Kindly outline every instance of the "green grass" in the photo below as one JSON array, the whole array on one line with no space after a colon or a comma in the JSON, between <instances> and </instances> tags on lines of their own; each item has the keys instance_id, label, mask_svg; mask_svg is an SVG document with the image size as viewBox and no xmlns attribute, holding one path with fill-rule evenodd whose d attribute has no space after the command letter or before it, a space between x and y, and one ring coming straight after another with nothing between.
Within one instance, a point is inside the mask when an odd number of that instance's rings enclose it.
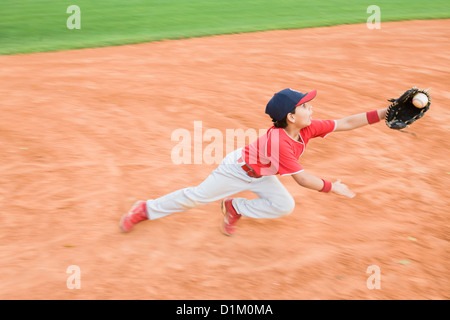
<instances>
[{"instance_id":1,"label":"green grass","mask_svg":"<svg viewBox=\"0 0 450 320\"><path fill-rule=\"evenodd\" d=\"M10 54L127 44L158 40L205 36L216 34L236 33L278 29L290 29L344 24L365 23L370 14L366 12L368 6L374 4L381 8L381 22L398 20L450 18L450 1L446 0L425 1L421 0L379 0L375 1L337 0L185 0L6 0L0 0L0 54ZM65 24L70 15L66 11L70 5L78 5L81 10L81 30L69 30Z\"/></svg>"}]
</instances>

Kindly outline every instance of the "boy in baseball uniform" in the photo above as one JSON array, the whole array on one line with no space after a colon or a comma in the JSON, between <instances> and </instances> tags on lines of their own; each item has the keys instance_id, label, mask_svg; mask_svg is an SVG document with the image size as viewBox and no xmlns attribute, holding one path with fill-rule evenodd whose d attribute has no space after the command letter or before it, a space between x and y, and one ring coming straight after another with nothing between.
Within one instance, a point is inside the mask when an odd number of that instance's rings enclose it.
<instances>
[{"instance_id":1,"label":"boy in baseball uniform","mask_svg":"<svg viewBox=\"0 0 450 320\"><path fill-rule=\"evenodd\" d=\"M226 235L230 236L235 233L237 223L242 216L259 219L277 218L290 213L294 210L295 202L293 198L277 177L277 175L290 175L300 186L325 193L332 193L351 198L356 195L339 180L332 182L313 175L306 172L299 162L309 140L318 137L324 138L332 132L352 130L366 125L375 123L385 118L387 108L353 115L337 120L312 120L313 107L310 103L317 94L316 90L304 93L291 89L284 89L274 95L267 104L265 112L272 118L273 125L266 133L253 142L228 154L217 168L198 186L181 189L158 198L138 202L121 218L120 225L123 232L128 232L138 223L145 220L155 220L176 212L184 211L194 207L222 199L221 207L224 218L221 224L221 231ZM232 195L247 190L254 192L258 199L226 198Z\"/></svg>"}]
</instances>

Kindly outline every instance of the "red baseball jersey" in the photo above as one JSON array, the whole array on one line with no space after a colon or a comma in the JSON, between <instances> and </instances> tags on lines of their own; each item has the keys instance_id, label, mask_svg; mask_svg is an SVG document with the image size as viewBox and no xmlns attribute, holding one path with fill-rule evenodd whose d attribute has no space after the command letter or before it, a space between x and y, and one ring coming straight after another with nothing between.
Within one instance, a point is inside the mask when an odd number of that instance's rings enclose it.
<instances>
[{"instance_id":1,"label":"red baseball jersey","mask_svg":"<svg viewBox=\"0 0 450 320\"><path fill-rule=\"evenodd\" d=\"M336 120L312 120L310 125L300 130L299 135L299 141L295 140L287 134L285 130L281 128L271 127L267 132L252 143L243 148L242 155L245 162L254 170L256 174L263 175L291 175L303 171L303 168L298 161L304 151L309 140L316 137L325 137L336 129Z\"/></svg>"}]
</instances>

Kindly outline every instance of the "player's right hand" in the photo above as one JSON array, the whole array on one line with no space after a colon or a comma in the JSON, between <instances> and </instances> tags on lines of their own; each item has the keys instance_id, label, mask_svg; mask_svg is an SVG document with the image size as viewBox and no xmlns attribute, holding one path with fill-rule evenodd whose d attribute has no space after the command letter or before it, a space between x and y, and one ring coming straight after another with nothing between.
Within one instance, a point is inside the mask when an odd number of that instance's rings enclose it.
<instances>
[{"instance_id":1,"label":"player's right hand","mask_svg":"<svg viewBox=\"0 0 450 320\"><path fill-rule=\"evenodd\" d=\"M331 192L344 196L348 197L349 198L353 198L356 194L351 191L345 184L341 183L341 180L336 180L338 181L333 182Z\"/></svg>"}]
</instances>

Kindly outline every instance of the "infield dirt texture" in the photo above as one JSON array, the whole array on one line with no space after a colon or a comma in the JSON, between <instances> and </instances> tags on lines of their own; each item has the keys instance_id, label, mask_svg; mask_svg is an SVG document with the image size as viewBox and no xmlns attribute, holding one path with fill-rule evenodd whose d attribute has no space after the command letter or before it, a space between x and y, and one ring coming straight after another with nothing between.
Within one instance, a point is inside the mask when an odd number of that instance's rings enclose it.
<instances>
[{"instance_id":1,"label":"infield dirt texture","mask_svg":"<svg viewBox=\"0 0 450 320\"><path fill-rule=\"evenodd\" d=\"M0 171L0 299L437 299L449 299L449 236L450 138L449 134L450 20L381 22L381 29L369 30L365 23L294 30L279 30L67 51L0 56L0 150L1 154ZM226 237L219 232L220 202L213 203L155 221L141 223L129 234L120 233L118 222L135 200L158 197L177 189L199 184L217 164L174 164L172 150L179 143L171 138L174 131L183 129L194 137L194 125L201 121L202 133L213 128L225 135L226 129L268 129L272 124L263 109L273 93L287 87L305 91L317 89L313 118L333 119L388 106L388 101L413 86L431 88L432 104L428 113L408 129L409 134L388 129L383 122L349 132L336 133L310 142L300 161L309 173L331 180L340 179L358 194L352 199L316 192L298 186L289 176L280 178L297 202L293 214L274 220L241 219L236 236ZM369 266L379 267L381 288L368 288ZM80 288L73 288L70 265L80 270ZM202 151L212 143L200 135Z\"/></svg>"}]
</instances>

